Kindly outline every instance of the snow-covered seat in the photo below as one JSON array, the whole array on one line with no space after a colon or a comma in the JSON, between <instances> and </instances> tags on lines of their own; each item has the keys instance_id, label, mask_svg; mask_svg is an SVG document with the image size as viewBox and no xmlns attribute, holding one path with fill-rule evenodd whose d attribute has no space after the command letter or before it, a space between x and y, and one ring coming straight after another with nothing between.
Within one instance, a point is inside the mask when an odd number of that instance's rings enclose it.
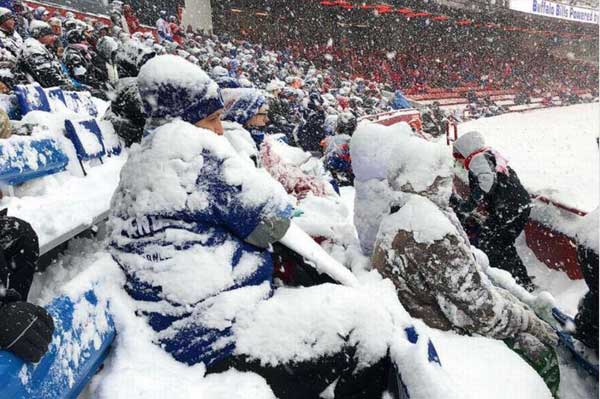
<instances>
[{"instance_id":1,"label":"snow-covered seat","mask_svg":"<svg viewBox=\"0 0 600 399\"><path fill-rule=\"evenodd\" d=\"M88 119L78 120L65 119L65 126L66 136L70 139L74 146L84 174L86 173L81 162L99 158L102 163L102 157L106 156L106 151L102 137L102 133L96 120L92 118Z\"/></svg>"},{"instance_id":2,"label":"snow-covered seat","mask_svg":"<svg viewBox=\"0 0 600 399\"><path fill-rule=\"evenodd\" d=\"M0 351L0 397L20 399L76 399L100 367L107 355L116 334L114 323L105 301L99 301L93 291L88 291L79 297L73 298L62 296L55 299L46 308L52 317L56 328L49 350L38 364L25 363L10 352Z\"/></svg>"},{"instance_id":3,"label":"snow-covered seat","mask_svg":"<svg viewBox=\"0 0 600 399\"><path fill-rule=\"evenodd\" d=\"M49 99L45 91L39 84L35 83L34 84L22 85L15 85L14 91L17 98L22 116L32 111L41 111L50 112L51 110Z\"/></svg>"},{"instance_id":4,"label":"snow-covered seat","mask_svg":"<svg viewBox=\"0 0 600 399\"><path fill-rule=\"evenodd\" d=\"M88 92L62 91L64 97L64 101L68 109L76 113L88 115L92 117L98 116L98 110L95 104L92 100L92 95Z\"/></svg>"},{"instance_id":5,"label":"snow-covered seat","mask_svg":"<svg viewBox=\"0 0 600 399\"><path fill-rule=\"evenodd\" d=\"M7 114L11 120L20 120L22 116L17 97L16 95L0 94L0 106Z\"/></svg>"},{"instance_id":6,"label":"snow-covered seat","mask_svg":"<svg viewBox=\"0 0 600 399\"><path fill-rule=\"evenodd\" d=\"M51 138L36 139L29 137L13 136L9 139L0 140L0 185L15 185L44 176L54 174L65 170L69 160L67 156L61 149L57 141Z\"/></svg>"}]
</instances>

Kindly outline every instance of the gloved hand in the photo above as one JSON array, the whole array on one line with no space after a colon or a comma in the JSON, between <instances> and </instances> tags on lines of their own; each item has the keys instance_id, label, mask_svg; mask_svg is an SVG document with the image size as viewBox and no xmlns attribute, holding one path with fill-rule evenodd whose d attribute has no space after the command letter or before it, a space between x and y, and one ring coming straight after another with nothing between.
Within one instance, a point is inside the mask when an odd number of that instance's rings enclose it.
<instances>
[{"instance_id":1,"label":"gloved hand","mask_svg":"<svg viewBox=\"0 0 600 399\"><path fill-rule=\"evenodd\" d=\"M27 362L38 362L47 351L52 338L54 328L54 324L51 317L44 308L25 302L14 302L5 304L0 307L0 348L10 351Z\"/></svg>"},{"instance_id":2,"label":"gloved hand","mask_svg":"<svg viewBox=\"0 0 600 399\"><path fill-rule=\"evenodd\" d=\"M458 208L462 201L462 199L457 195L453 193L452 193L449 200L449 203L452 208Z\"/></svg>"},{"instance_id":3,"label":"gloved hand","mask_svg":"<svg viewBox=\"0 0 600 399\"><path fill-rule=\"evenodd\" d=\"M543 343L551 347L556 347L559 341L559 338L555 330L547 323L536 317L534 318L530 319L528 329L524 332L531 334Z\"/></svg>"}]
</instances>

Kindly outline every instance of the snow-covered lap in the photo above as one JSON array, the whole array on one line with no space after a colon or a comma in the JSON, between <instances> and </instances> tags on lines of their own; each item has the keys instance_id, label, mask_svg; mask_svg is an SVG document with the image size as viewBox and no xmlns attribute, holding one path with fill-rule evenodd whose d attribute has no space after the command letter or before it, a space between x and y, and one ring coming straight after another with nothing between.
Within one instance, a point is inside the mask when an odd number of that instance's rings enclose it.
<instances>
[{"instance_id":1,"label":"snow-covered lap","mask_svg":"<svg viewBox=\"0 0 600 399\"><path fill-rule=\"evenodd\" d=\"M463 336L450 332L444 332L430 329L429 332L434 340L444 367L450 375L452 380L462 391L469 392L470 397L492 399L538 399L553 398L540 376L514 352L509 349L502 341L481 337L471 337Z\"/></svg>"},{"instance_id":2,"label":"snow-covered lap","mask_svg":"<svg viewBox=\"0 0 600 399\"><path fill-rule=\"evenodd\" d=\"M597 169L599 159L596 141L600 127L598 116L600 109L600 103L590 103L532 111L524 113L512 113L490 118L484 118L460 124L459 129L460 134L474 130L482 132L486 140L486 144L496 149L506 157L529 192L533 194L544 195L554 200L588 212L598 206L600 179Z\"/></svg>"}]
</instances>

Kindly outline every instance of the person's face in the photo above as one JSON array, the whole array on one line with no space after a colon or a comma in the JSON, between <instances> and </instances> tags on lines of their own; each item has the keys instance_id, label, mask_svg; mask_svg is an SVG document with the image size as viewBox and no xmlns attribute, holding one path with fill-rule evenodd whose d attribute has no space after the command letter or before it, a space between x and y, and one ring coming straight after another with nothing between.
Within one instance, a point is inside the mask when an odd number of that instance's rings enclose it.
<instances>
[{"instance_id":1,"label":"person's face","mask_svg":"<svg viewBox=\"0 0 600 399\"><path fill-rule=\"evenodd\" d=\"M62 28L61 25L55 24L54 24L51 26L53 31L55 35L60 36L61 36L62 32Z\"/></svg>"},{"instance_id":2,"label":"person's face","mask_svg":"<svg viewBox=\"0 0 600 399\"><path fill-rule=\"evenodd\" d=\"M250 127L262 127L266 126L269 122L268 113L268 109L265 107L261 107L258 113L251 118L246 124Z\"/></svg>"},{"instance_id":3,"label":"person's face","mask_svg":"<svg viewBox=\"0 0 600 399\"><path fill-rule=\"evenodd\" d=\"M41 43L48 47L52 46L56 40L57 36L53 34L49 34L44 36L43 36L38 39Z\"/></svg>"},{"instance_id":4,"label":"person's face","mask_svg":"<svg viewBox=\"0 0 600 399\"><path fill-rule=\"evenodd\" d=\"M6 20L0 27L3 30L7 32L13 32L15 28L16 22L14 18L10 18Z\"/></svg>"},{"instance_id":5,"label":"person's face","mask_svg":"<svg viewBox=\"0 0 600 399\"><path fill-rule=\"evenodd\" d=\"M223 113L223 109L222 109L215 112L203 119L194 124L195 126L209 130L220 136L224 133L223 127L221 121L221 117Z\"/></svg>"}]
</instances>

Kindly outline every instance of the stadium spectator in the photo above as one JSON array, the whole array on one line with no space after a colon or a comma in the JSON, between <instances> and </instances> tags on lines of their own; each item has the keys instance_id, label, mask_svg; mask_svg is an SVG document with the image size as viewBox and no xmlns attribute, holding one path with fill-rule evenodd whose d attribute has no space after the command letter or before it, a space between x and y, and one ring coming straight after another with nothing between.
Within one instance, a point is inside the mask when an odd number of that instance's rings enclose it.
<instances>
[{"instance_id":1,"label":"stadium spectator","mask_svg":"<svg viewBox=\"0 0 600 399\"><path fill-rule=\"evenodd\" d=\"M24 80L23 74L19 72L17 65L19 54L23 45L23 40L16 30L16 20L14 14L8 9L0 7L0 92L6 93L10 91L14 85Z\"/></svg>"},{"instance_id":2,"label":"stadium spectator","mask_svg":"<svg viewBox=\"0 0 600 399\"><path fill-rule=\"evenodd\" d=\"M269 301L273 268L269 246L283 237L289 226L292 209L289 205L287 195L280 185L259 169L249 168L224 138L220 118L223 106L217 85L200 68L174 56L162 56L149 61L140 72L138 83L151 131L123 168L121 182L113 200L114 206L111 222L111 253L127 275L126 291L137 301L160 303L162 311L145 312L150 324L157 332L157 342L178 361L192 365L203 361L211 372L220 372L232 367L242 371L253 371L264 377L279 398L317 397L326 387L339 378L334 390L358 398L380 397L386 386L391 364L385 353L360 367L362 355L348 339L337 353L317 352L299 362L292 358L286 359L279 365L269 365L238 347L234 355L236 317L227 317L224 324L205 323L198 315L206 313L208 303L216 304L222 301L240 301L245 315ZM161 197L165 189L163 175L168 172L173 185L190 184L196 188L184 196L191 197L177 204L150 199L155 195ZM174 157L180 160L173 176L166 169L152 167L166 155L164 167ZM159 184L153 189L138 183L139 168L149 171L147 184ZM323 300L312 314L337 311ZM341 339L334 328L313 339ZM342 295L354 295L354 288L330 285ZM209 208L198 207L197 200L191 198L200 191ZM199 282L187 288L169 283L174 278L187 284L192 281ZM168 258L178 258L176 269L158 266L171 262ZM149 201L132 201L132 196L150 195ZM175 303L184 304L192 313L182 314ZM205 277L223 274L225 279L207 281ZM169 235L168 230L186 231L185 235ZM245 273L237 275L236 270L243 260ZM136 223L147 218L153 222L144 227ZM296 296L309 288L299 288L288 294ZM224 255L225 248L235 248L236 254ZM228 177L233 170L239 170L233 182ZM200 258L214 260L197 263ZM190 155L182 158L182 151Z\"/></svg>"},{"instance_id":3,"label":"stadium spectator","mask_svg":"<svg viewBox=\"0 0 600 399\"><path fill-rule=\"evenodd\" d=\"M498 152L486 146L482 135L477 132L469 132L462 135L453 144L453 156L464 168L468 172L469 186L470 191L468 199L463 200L454 194L450 203L463 223L468 216L479 207L483 207L487 215L479 233L477 245L488 256L491 266L510 272L517 282L530 291L536 289L525 267L516 250L515 241L524 229L529 217L531 206L531 200L527 191L521 183L516 173Z\"/></svg>"},{"instance_id":4,"label":"stadium spectator","mask_svg":"<svg viewBox=\"0 0 600 399\"><path fill-rule=\"evenodd\" d=\"M162 43L166 41L171 43L173 40L173 35L170 26L169 22L165 19L167 15L165 10L161 10L159 19L156 22L156 27L159 38L159 42Z\"/></svg>"},{"instance_id":5,"label":"stadium spectator","mask_svg":"<svg viewBox=\"0 0 600 399\"><path fill-rule=\"evenodd\" d=\"M140 23L132 8L129 4L123 5L123 11L126 23L123 27L126 33L132 34L139 31L140 27Z\"/></svg>"},{"instance_id":6,"label":"stadium spectator","mask_svg":"<svg viewBox=\"0 0 600 399\"><path fill-rule=\"evenodd\" d=\"M22 47L19 57L19 65L22 71L29 76L30 80L38 83L43 87L48 87L59 86L68 90L73 90L74 86L67 75L63 71L60 62L55 54L51 51L54 47L57 38L50 26L45 22L34 20L30 26L30 33L32 37L26 39Z\"/></svg>"},{"instance_id":7,"label":"stadium spectator","mask_svg":"<svg viewBox=\"0 0 600 399\"><path fill-rule=\"evenodd\" d=\"M16 218L7 216L7 209L0 211L0 348L10 351L27 362L38 362L46 352L51 341L54 328L53 320L43 308L26 302L36 267L39 254L38 238L35 232L27 222Z\"/></svg>"}]
</instances>

